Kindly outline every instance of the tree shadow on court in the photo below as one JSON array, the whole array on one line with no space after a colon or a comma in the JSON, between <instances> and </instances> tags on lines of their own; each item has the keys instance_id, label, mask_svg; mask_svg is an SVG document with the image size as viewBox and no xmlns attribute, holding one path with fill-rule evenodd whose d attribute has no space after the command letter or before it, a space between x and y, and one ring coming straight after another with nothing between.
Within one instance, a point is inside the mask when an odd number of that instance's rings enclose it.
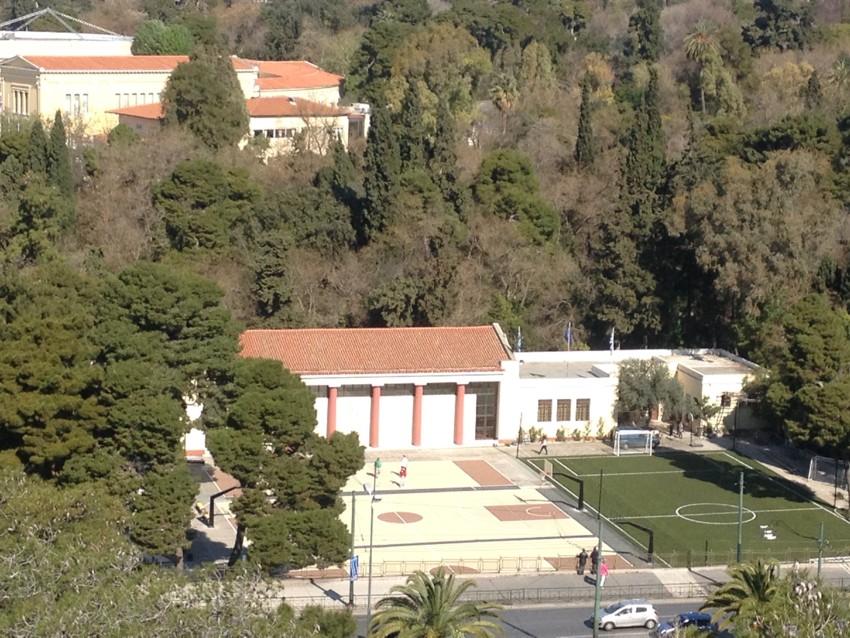
<instances>
[{"instance_id":1,"label":"tree shadow on court","mask_svg":"<svg viewBox=\"0 0 850 638\"><path fill-rule=\"evenodd\" d=\"M776 498L797 503L809 502L818 500L816 494L808 487L769 472L750 459L744 461L749 467L745 466L731 458L723 456L706 457L698 454L684 452L663 455L670 459L672 466L681 469L685 477L710 484L738 495L740 474L744 472L744 494L750 498L765 499Z\"/></svg>"}]
</instances>

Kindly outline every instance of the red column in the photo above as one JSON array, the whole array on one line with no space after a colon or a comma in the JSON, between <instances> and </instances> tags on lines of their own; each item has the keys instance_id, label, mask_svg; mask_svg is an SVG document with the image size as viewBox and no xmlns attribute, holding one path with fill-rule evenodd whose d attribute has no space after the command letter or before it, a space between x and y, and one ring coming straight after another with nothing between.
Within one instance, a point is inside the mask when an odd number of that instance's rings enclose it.
<instances>
[{"instance_id":1,"label":"red column","mask_svg":"<svg viewBox=\"0 0 850 638\"><path fill-rule=\"evenodd\" d=\"M464 406L465 390L466 386L462 384L458 384L456 394L456 399L454 425L454 443L457 445L463 445L463 418Z\"/></svg>"},{"instance_id":2,"label":"red column","mask_svg":"<svg viewBox=\"0 0 850 638\"><path fill-rule=\"evenodd\" d=\"M379 446L379 428L380 402L381 390L380 386L373 386L371 396L370 429L370 435L369 446L375 448Z\"/></svg>"},{"instance_id":3,"label":"red column","mask_svg":"<svg viewBox=\"0 0 850 638\"><path fill-rule=\"evenodd\" d=\"M327 437L330 438L335 433L336 429L337 405L338 388L334 387L328 387L328 394L327 419Z\"/></svg>"},{"instance_id":4,"label":"red column","mask_svg":"<svg viewBox=\"0 0 850 638\"><path fill-rule=\"evenodd\" d=\"M412 430L412 445L417 446L421 446L421 421L422 411L423 385L415 385L414 396Z\"/></svg>"}]
</instances>

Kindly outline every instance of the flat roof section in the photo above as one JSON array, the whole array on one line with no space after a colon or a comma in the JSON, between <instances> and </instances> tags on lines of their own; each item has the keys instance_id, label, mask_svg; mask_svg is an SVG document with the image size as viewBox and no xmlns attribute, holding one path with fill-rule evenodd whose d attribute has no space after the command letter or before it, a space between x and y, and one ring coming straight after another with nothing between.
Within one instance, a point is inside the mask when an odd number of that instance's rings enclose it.
<instances>
[{"instance_id":1,"label":"flat roof section","mask_svg":"<svg viewBox=\"0 0 850 638\"><path fill-rule=\"evenodd\" d=\"M756 368L737 361L717 354L703 353L701 354L676 354L662 357L666 362L675 364L681 370L685 370L701 377L733 375L751 375L755 372Z\"/></svg>"},{"instance_id":2,"label":"flat roof section","mask_svg":"<svg viewBox=\"0 0 850 638\"><path fill-rule=\"evenodd\" d=\"M519 375L521 379L541 378L548 379L571 378L600 378L594 373L593 369L602 363L598 361L579 361L557 362L521 362L519 368Z\"/></svg>"}]
</instances>

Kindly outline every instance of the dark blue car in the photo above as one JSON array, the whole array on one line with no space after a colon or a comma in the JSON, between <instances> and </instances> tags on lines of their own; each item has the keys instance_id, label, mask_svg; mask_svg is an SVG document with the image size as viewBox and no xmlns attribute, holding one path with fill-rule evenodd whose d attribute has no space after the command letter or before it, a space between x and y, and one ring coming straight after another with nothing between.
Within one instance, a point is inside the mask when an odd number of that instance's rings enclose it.
<instances>
[{"instance_id":1,"label":"dark blue car","mask_svg":"<svg viewBox=\"0 0 850 638\"><path fill-rule=\"evenodd\" d=\"M688 612L680 614L672 619L659 624L656 631L656 635L660 637L669 636L673 636L677 628L695 627L703 631L710 632L716 632L717 628L713 622L710 614L702 612Z\"/></svg>"}]
</instances>

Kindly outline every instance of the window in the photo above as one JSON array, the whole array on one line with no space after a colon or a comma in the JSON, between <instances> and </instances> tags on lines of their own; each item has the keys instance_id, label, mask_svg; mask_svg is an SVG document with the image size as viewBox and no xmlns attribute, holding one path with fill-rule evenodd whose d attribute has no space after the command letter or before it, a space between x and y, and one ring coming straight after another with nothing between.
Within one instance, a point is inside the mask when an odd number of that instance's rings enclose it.
<instances>
[{"instance_id":1,"label":"window","mask_svg":"<svg viewBox=\"0 0 850 638\"><path fill-rule=\"evenodd\" d=\"M12 86L12 106L13 114L18 115L29 115L29 89L26 87L16 87Z\"/></svg>"},{"instance_id":2,"label":"window","mask_svg":"<svg viewBox=\"0 0 850 638\"><path fill-rule=\"evenodd\" d=\"M552 419L552 400L538 400L538 412L537 421L542 423L543 422L550 422Z\"/></svg>"},{"instance_id":3,"label":"window","mask_svg":"<svg viewBox=\"0 0 850 638\"><path fill-rule=\"evenodd\" d=\"M308 388L313 394L317 398L327 398L328 394L328 386L321 385L317 386L308 386Z\"/></svg>"},{"instance_id":4,"label":"window","mask_svg":"<svg viewBox=\"0 0 850 638\"><path fill-rule=\"evenodd\" d=\"M571 413L572 401L569 399L559 399L557 402L557 421L562 422L571 421Z\"/></svg>"},{"instance_id":5,"label":"window","mask_svg":"<svg viewBox=\"0 0 850 638\"><path fill-rule=\"evenodd\" d=\"M115 94L117 106L117 108L121 108L122 106L121 95L122 94L119 93Z\"/></svg>"},{"instance_id":6,"label":"window","mask_svg":"<svg viewBox=\"0 0 850 638\"><path fill-rule=\"evenodd\" d=\"M73 114L77 116L80 112L80 94L74 94L73 99Z\"/></svg>"},{"instance_id":7,"label":"window","mask_svg":"<svg viewBox=\"0 0 850 638\"><path fill-rule=\"evenodd\" d=\"M576 402L576 412L575 421L586 421L590 419L590 399L577 399Z\"/></svg>"},{"instance_id":8,"label":"window","mask_svg":"<svg viewBox=\"0 0 850 638\"><path fill-rule=\"evenodd\" d=\"M65 97L65 111L66 113L70 113L71 109L71 94L66 94Z\"/></svg>"},{"instance_id":9,"label":"window","mask_svg":"<svg viewBox=\"0 0 850 638\"><path fill-rule=\"evenodd\" d=\"M84 114L88 114L89 110L89 98L88 94L83 94L82 97L82 113Z\"/></svg>"}]
</instances>

